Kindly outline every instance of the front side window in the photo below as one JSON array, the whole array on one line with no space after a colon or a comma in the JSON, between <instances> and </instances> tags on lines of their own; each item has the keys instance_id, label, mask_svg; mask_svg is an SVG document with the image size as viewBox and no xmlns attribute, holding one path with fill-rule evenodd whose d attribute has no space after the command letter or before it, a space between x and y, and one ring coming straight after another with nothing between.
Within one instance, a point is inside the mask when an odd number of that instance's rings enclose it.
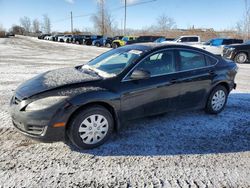
<instances>
[{"instance_id":1,"label":"front side window","mask_svg":"<svg viewBox=\"0 0 250 188\"><path fill-rule=\"evenodd\" d=\"M150 73L151 76L154 76L167 74L175 72L175 59L174 52L169 50L168 51L164 51L162 52L156 53L148 57L141 62L140 63L135 69L144 70Z\"/></svg>"},{"instance_id":2,"label":"front side window","mask_svg":"<svg viewBox=\"0 0 250 188\"><path fill-rule=\"evenodd\" d=\"M179 52L179 56L180 60L179 67L180 71L193 70L191 69L201 68L206 66L206 62L205 57L204 55L197 52L190 51L184 50L180 50Z\"/></svg>"}]
</instances>

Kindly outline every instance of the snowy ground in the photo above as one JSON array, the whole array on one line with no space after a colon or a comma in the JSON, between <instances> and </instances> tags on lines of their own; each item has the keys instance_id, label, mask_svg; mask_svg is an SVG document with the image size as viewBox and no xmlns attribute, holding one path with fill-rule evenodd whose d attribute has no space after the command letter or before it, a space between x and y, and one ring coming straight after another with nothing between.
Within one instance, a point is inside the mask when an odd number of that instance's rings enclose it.
<instances>
[{"instance_id":1,"label":"snowy ground","mask_svg":"<svg viewBox=\"0 0 250 188\"><path fill-rule=\"evenodd\" d=\"M250 73L250 64L241 65L237 77L238 88L230 95L227 107L222 113L216 116L206 114L202 111L197 111L168 114L154 117L146 118L131 122L118 134L102 146L96 149L88 151L77 151L69 146L59 142L50 144L36 142L26 138L18 133L12 126L8 111L8 104L13 91L20 83L37 74L49 70L83 63L108 49L49 42L19 36L15 38L0 39L0 187L73 187L77 186L84 187L250 187Z\"/></svg>"}]
</instances>

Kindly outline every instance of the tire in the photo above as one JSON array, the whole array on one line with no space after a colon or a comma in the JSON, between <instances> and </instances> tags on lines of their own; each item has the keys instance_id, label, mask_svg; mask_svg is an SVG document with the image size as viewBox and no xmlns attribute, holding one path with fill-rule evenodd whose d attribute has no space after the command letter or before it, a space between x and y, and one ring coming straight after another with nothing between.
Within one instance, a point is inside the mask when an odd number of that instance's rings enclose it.
<instances>
[{"instance_id":1,"label":"tire","mask_svg":"<svg viewBox=\"0 0 250 188\"><path fill-rule=\"evenodd\" d=\"M206 106L205 111L210 114L217 114L221 112L224 108L227 102L228 95L228 91L224 86L220 85L218 86L217 86L213 89L208 98Z\"/></svg>"},{"instance_id":2,"label":"tire","mask_svg":"<svg viewBox=\"0 0 250 188\"><path fill-rule=\"evenodd\" d=\"M96 48L97 47L100 47L101 46L99 42L95 43Z\"/></svg>"},{"instance_id":3,"label":"tire","mask_svg":"<svg viewBox=\"0 0 250 188\"><path fill-rule=\"evenodd\" d=\"M109 43L108 42L105 46L108 48L111 48L111 44Z\"/></svg>"},{"instance_id":4,"label":"tire","mask_svg":"<svg viewBox=\"0 0 250 188\"><path fill-rule=\"evenodd\" d=\"M114 125L114 121L112 116L110 112L105 108L101 106L93 106L81 111L74 116L72 121L70 122L69 127L67 131L68 136L70 140L74 145L80 149L91 149L97 147L101 145L106 141L107 141L111 134L113 130ZM99 126L97 125L100 124Z\"/></svg>"},{"instance_id":5,"label":"tire","mask_svg":"<svg viewBox=\"0 0 250 188\"><path fill-rule=\"evenodd\" d=\"M114 43L114 44L111 46L115 49L119 47L118 44Z\"/></svg>"},{"instance_id":6,"label":"tire","mask_svg":"<svg viewBox=\"0 0 250 188\"><path fill-rule=\"evenodd\" d=\"M241 52L237 54L234 59L235 62L241 64L246 63L248 59L247 54L243 52Z\"/></svg>"}]
</instances>

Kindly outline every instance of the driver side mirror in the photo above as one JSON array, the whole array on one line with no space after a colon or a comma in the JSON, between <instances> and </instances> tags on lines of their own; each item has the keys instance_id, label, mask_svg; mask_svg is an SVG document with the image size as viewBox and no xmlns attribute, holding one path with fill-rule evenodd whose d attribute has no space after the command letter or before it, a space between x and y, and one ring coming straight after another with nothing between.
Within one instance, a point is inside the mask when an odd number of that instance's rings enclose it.
<instances>
[{"instance_id":1,"label":"driver side mirror","mask_svg":"<svg viewBox=\"0 0 250 188\"><path fill-rule=\"evenodd\" d=\"M133 71L130 77L132 80L137 80L146 79L150 78L150 72L145 70L137 69Z\"/></svg>"}]
</instances>

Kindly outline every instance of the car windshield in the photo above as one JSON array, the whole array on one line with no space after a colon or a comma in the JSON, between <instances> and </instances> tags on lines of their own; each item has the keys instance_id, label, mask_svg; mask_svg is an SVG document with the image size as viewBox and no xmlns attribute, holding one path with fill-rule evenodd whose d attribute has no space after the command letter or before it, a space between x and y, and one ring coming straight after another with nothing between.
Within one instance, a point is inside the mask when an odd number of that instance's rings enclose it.
<instances>
[{"instance_id":1,"label":"car windshield","mask_svg":"<svg viewBox=\"0 0 250 188\"><path fill-rule=\"evenodd\" d=\"M112 77L117 75L123 71L126 67L133 63L142 55L143 51L138 50L134 50L130 48L119 48L117 49L111 50L105 53L90 61L87 65L83 65L81 69L89 69L97 73L99 76L104 77Z\"/></svg>"},{"instance_id":2,"label":"car windshield","mask_svg":"<svg viewBox=\"0 0 250 188\"><path fill-rule=\"evenodd\" d=\"M128 37L123 37L122 40L127 42L128 41Z\"/></svg>"},{"instance_id":3,"label":"car windshield","mask_svg":"<svg viewBox=\"0 0 250 188\"><path fill-rule=\"evenodd\" d=\"M203 44L205 45L218 46L222 45L223 41L223 39L212 39Z\"/></svg>"}]
</instances>

